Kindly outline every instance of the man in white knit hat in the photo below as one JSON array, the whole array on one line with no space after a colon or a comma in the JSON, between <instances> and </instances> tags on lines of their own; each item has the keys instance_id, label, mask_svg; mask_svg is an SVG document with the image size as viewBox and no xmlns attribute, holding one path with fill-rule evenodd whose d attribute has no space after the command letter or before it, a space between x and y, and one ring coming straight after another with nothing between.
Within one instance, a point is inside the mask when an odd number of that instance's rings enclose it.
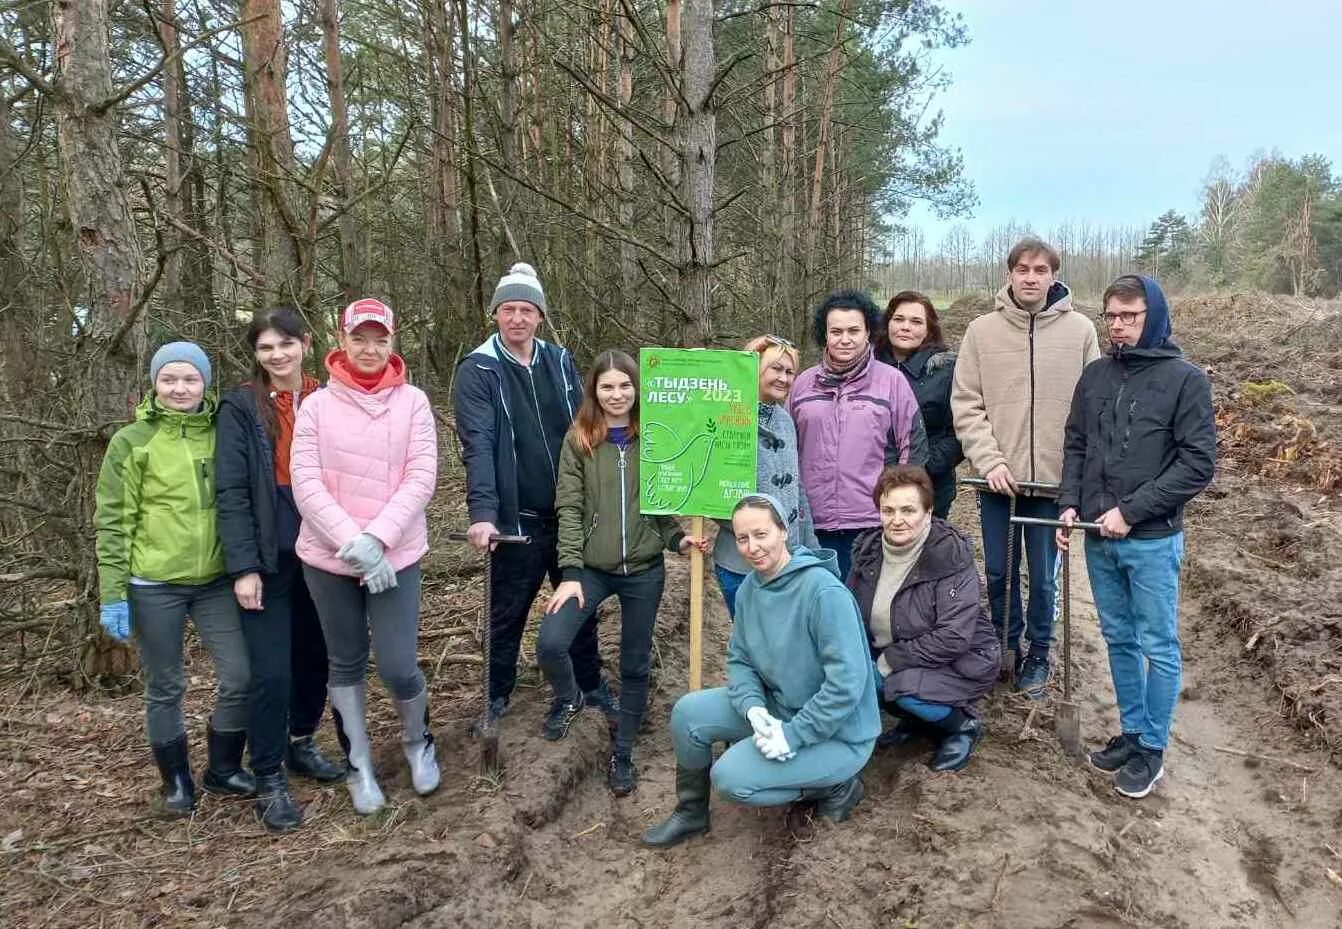
<instances>
[{"instance_id":1,"label":"man in white knit hat","mask_svg":"<svg viewBox=\"0 0 1342 929\"><path fill-rule=\"evenodd\" d=\"M498 330L463 360L458 367L454 398L456 427L467 472L467 501L471 523L468 533L471 543L483 551L496 532L530 535L530 545L501 545L492 552L490 700L486 712L495 720L505 712L516 681L516 664L527 616L546 575L554 588L561 580L557 558L556 480L561 444L581 401L581 379L569 350L535 337L548 309L543 289L532 266L518 262L500 279L489 306ZM618 721L619 704L601 675L594 622L577 637L570 652L583 697L578 707L554 707L550 713L570 715L588 703L602 710L612 724Z\"/></svg>"}]
</instances>

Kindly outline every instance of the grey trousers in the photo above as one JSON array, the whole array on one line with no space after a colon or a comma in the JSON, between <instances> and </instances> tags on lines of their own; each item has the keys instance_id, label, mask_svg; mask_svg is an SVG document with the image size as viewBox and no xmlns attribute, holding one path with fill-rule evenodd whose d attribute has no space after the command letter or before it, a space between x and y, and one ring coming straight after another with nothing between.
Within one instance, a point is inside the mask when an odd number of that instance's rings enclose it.
<instances>
[{"instance_id":1,"label":"grey trousers","mask_svg":"<svg viewBox=\"0 0 1342 929\"><path fill-rule=\"evenodd\" d=\"M167 745L186 733L182 704L186 689L184 661L184 632L188 614L212 658L217 678L217 696L210 723L219 732L246 731L248 720L250 669L247 648L230 579L224 577L205 585L129 585L128 593L131 627L140 655L145 681L146 727L151 745Z\"/></svg>"},{"instance_id":2,"label":"grey trousers","mask_svg":"<svg viewBox=\"0 0 1342 929\"><path fill-rule=\"evenodd\" d=\"M369 594L358 578L334 574L305 564L303 568L309 591L317 610L326 642L330 665L328 686L337 687L363 683L366 676L371 643L379 675L390 693L398 700L403 701L416 697L424 687L424 679L417 663L417 642L421 580L421 567L416 563L397 572L398 586L379 594Z\"/></svg>"}]
</instances>

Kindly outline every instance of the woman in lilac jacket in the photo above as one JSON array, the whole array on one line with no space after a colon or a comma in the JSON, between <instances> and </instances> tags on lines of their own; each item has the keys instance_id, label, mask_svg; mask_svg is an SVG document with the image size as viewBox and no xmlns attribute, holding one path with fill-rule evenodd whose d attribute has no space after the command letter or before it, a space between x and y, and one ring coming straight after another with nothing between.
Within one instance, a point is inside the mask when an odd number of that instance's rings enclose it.
<instances>
[{"instance_id":1,"label":"woman in lilac jacket","mask_svg":"<svg viewBox=\"0 0 1342 929\"><path fill-rule=\"evenodd\" d=\"M303 403L296 421L291 460L292 488L302 522L296 550L323 629L330 659L329 694L348 767L346 782L355 810L364 815L380 810L385 800L375 778L365 723L365 688L370 636L380 678L394 697L403 726L402 744L416 792L424 796L437 788L440 776L428 720L427 691L416 661L421 577L419 562L428 549L425 510L435 488L437 452L435 422L425 393L405 382L405 363L393 350L395 324L391 309L375 299L360 299L343 313L341 347L325 359L331 382Z\"/></svg>"},{"instance_id":2,"label":"woman in lilac jacket","mask_svg":"<svg viewBox=\"0 0 1342 929\"><path fill-rule=\"evenodd\" d=\"M926 464L927 440L916 397L900 371L873 358L872 335L881 325L880 311L866 293L855 289L840 289L829 294L814 311L813 336L822 353L821 362L798 375L788 402L797 429L802 483L810 504L819 544L836 552L842 577L848 576L853 541L860 532L880 526L880 518L871 494L885 466L899 463Z\"/></svg>"}]
</instances>

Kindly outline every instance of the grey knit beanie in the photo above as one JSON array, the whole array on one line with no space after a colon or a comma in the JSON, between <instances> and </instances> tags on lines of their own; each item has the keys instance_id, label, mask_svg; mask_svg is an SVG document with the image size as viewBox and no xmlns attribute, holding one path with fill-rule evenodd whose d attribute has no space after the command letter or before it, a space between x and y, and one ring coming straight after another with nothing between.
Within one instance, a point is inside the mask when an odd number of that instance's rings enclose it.
<instances>
[{"instance_id":1,"label":"grey knit beanie","mask_svg":"<svg viewBox=\"0 0 1342 929\"><path fill-rule=\"evenodd\" d=\"M523 301L531 303L537 307L543 315L547 312L546 300L541 284L533 267L525 262L518 262L513 265L506 274L501 277L494 292L489 309L491 315L500 304L512 301Z\"/></svg>"},{"instance_id":2,"label":"grey knit beanie","mask_svg":"<svg viewBox=\"0 0 1342 929\"><path fill-rule=\"evenodd\" d=\"M212 367L205 353L197 344L187 341L176 341L164 345L158 349L152 357L149 370L151 384L155 382L161 369L169 363L182 362L192 365L202 376L205 388L209 388L212 377Z\"/></svg>"}]
</instances>

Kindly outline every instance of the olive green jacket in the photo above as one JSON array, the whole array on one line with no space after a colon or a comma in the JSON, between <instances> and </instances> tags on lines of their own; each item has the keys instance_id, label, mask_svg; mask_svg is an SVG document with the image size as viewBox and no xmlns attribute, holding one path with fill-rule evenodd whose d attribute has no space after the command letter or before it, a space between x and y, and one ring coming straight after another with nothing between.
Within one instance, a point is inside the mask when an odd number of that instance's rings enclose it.
<instances>
[{"instance_id":1,"label":"olive green jacket","mask_svg":"<svg viewBox=\"0 0 1342 929\"><path fill-rule=\"evenodd\" d=\"M639 506L639 446L636 438L623 450L606 440L589 455L578 447L571 432L564 441L559 462L556 505L559 526L558 557L564 580L579 580L584 567L611 573L634 574L652 567L661 561L663 549L677 551L684 534L673 516L642 515Z\"/></svg>"}]
</instances>

